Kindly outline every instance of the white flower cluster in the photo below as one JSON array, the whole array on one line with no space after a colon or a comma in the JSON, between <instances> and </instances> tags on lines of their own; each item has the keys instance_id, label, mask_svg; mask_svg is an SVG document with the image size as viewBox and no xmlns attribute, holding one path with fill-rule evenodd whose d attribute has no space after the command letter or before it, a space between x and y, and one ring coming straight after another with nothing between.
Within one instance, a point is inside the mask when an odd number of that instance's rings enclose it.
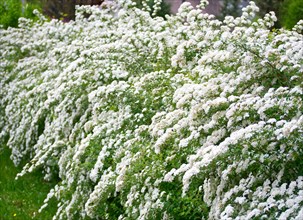
<instances>
[{"instance_id":1,"label":"white flower cluster","mask_svg":"<svg viewBox=\"0 0 303 220\"><path fill-rule=\"evenodd\" d=\"M7 145L12 151L11 157L16 165L26 158L31 158L17 177L41 167L45 173L45 179L60 178L57 185L51 190L40 210L46 207L51 198L57 198L58 206L54 219L189 219L303 219L303 213L303 49L302 21L291 31L282 29L275 31L269 30L277 18L271 12L262 19L256 19L257 7L252 1L244 10L240 18L226 17L223 22L201 12L207 1L195 8L188 3L182 4L177 15L152 18L148 11L135 8L131 0L119 0L110 7L81 7L77 9L76 21L65 23L56 20L46 21L42 15L37 23L21 18L19 28L0 29L0 129L1 145ZM156 0L154 11L158 10L161 0Z\"/></svg>"}]
</instances>

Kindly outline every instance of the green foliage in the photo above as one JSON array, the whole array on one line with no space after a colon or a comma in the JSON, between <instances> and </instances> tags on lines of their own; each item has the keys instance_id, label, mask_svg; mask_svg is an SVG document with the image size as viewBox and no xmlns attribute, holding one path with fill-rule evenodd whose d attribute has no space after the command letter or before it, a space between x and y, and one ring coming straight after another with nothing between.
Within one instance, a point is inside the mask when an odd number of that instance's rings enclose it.
<instances>
[{"instance_id":1,"label":"green foliage","mask_svg":"<svg viewBox=\"0 0 303 220\"><path fill-rule=\"evenodd\" d=\"M291 29L298 21L303 19L303 0L285 0L282 5L281 8L281 22L282 26L288 29Z\"/></svg>"},{"instance_id":2,"label":"green foliage","mask_svg":"<svg viewBox=\"0 0 303 220\"><path fill-rule=\"evenodd\" d=\"M21 1L19 0L0 0L0 25L4 25L4 28L11 27L17 27L18 25L18 20L20 17L24 17L32 19L36 19L35 15L33 14L33 10L36 9L41 9L41 4L37 1L33 1L25 2L27 3L23 6Z\"/></svg>"},{"instance_id":3,"label":"green foliage","mask_svg":"<svg viewBox=\"0 0 303 220\"><path fill-rule=\"evenodd\" d=\"M37 9L40 11L42 10L42 5L41 1L35 0L29 0L31 1L26 1L26 3L24 7L24 14L22 14L22 17L28 18L36 20L37 19L33 12L36 8Z\"/></svg>"},{"instance_id":4,"label":"green foliage","mask_svg":"<svg viewBox=\"0 0 303 220\"><path fill-rule=\"evenodd\" d=\"M12 0L4 1L6 0L1 0L0 5L0 24L1 24L5 27L11 26L16 27L17 27L18 23L18 19L21 15L22 9L21 1Z\"/></svg>"}]
</instances>

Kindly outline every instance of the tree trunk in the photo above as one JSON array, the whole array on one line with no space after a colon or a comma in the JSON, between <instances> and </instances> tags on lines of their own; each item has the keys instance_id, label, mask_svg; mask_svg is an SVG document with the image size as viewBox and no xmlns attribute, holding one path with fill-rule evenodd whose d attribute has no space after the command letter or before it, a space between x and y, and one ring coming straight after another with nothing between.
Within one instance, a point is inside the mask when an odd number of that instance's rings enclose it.
<instances>
[{"instance_id":1,"label":"tree trunk","mask_svg":"<svg viewBox=\"0 0 303 220\"><path fill-rule=\"evenodd\" d=\"M99 5L105 0L44 0L45 4L44 11L47 15L53 18L60 19L64 21L68 21L76 19L75 18L75 5Z\"/></svg>"}]
</instances>

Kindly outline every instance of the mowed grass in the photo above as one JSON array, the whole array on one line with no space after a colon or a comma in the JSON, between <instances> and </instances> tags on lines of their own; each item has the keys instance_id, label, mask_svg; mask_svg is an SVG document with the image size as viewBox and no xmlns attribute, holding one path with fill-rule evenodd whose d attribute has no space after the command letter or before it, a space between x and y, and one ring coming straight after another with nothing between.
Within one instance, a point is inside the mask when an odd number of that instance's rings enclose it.
<instances>
[{"instance_id":1,"label":"mowed grass","mask_svg":"<svg viewBox=\"0 0 303 220\"><path fill-rule=\"evenodd\" d=\"M52 219L52 217L55 213L56 209L56 205L55 201L51 201L50 205L41 213L38 213L39 208L41 207L46 196L49 191L56 183L56 181L48 182L43 179L42 173L38 171L31 173L19 178L18 180L15 180L16 174L21 171L21 167L15 167L13 163L9 158L10 154L10 150L6 147L0 147L0 220L12 220L10 219L19 220L38 219L45 220Z\"/></svg>"}]
</instances>

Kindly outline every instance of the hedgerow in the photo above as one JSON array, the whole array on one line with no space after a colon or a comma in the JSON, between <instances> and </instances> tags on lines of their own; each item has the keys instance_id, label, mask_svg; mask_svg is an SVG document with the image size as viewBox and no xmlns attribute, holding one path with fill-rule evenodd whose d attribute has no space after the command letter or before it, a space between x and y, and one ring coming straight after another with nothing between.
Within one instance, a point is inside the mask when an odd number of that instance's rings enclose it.
<instances>
[{"instance_id":1,"label":"hedgerow","mask_svg":"<svg viewBox=\"0 0 303 220\"><path fill-rule=\"evenodd\" d=\"M282 29L274 31L270 30L276 20L274 13L266 14L263 19L255 19L255 13L259 10L253 2L243 9L242 17L234 18L228 15L222 22L207 14L202 13L206 1L195 9L188 3L182 4L177 15L152 18L147 10L135 8L131 1L124 0L114 3L101 10L95 7L81 7L77 9L76 20L66 23L56 20L47 21L39 13L40 21L35 23L25 19L19 19L19 28L0 29L0 118L1 138L12 151L11 158L17 166L24 158L31 158L18 177L39 168L44 171L46 180L59 177L60 182L49 192L41 211L52 197L58 201L58 208L54 219L249 219L302 219L303 213L303 97L302 20L291 31Z\"/></svg>"}]
</instances>

